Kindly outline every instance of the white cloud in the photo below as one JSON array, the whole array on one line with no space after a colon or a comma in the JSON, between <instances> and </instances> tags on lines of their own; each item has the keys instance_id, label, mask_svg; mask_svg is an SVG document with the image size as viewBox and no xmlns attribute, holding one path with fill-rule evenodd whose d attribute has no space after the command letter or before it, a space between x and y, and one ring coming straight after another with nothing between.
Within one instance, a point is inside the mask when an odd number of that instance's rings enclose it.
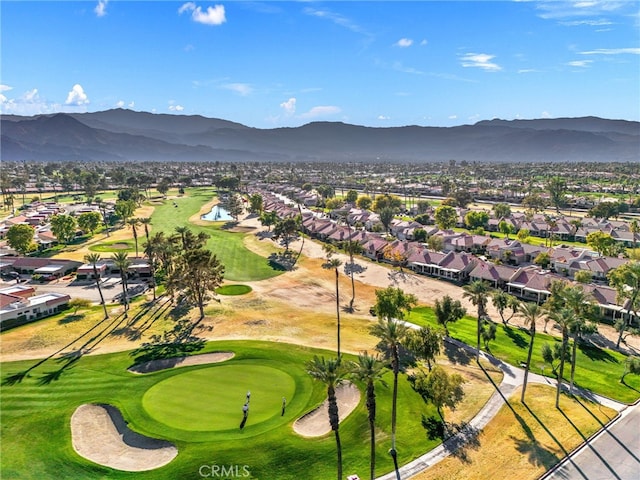
<instances>
[{"instance_id":1,"label":"white cloud","mask_svg":"<svg viewBox=\"0 0 640 480\"><path fill-rule=\"evenodd\" d=\"M107 6L109 0L98 0L98 3L94 9L95 14L99 17L103 17L107 14L106 10Z\"/></svg>"},{"instance_id":2,"label":"white cloud","mask_svg":"<svg viewBox=\"0 0 640 480\"><path fill-rule=\"evenodd\" d=\"M590 64L594 62L591 60L575 60L577 61L572 61L567 63L568 66L585 68L590 66Z\"/></svg>"},{"instance_id":3,"label":"white cloud","mask_svg":"<svg viewBox=\"0 0 640 480\"><path fill-rule=\"evenodd\" d=\"M295 113L296 109L296 102L297 102L296 98L292 97L286 101L280 104L280 107L284 110L287 115L292 115Z\"/></svg>"},{"instance_id":4,"label":"white cloud","mask_svg":"<svg viewBox=\"0 0 640 480\"><path fill-rule=\"evenodd\" d=\"M390 120L390 116L380 115L376 118L379 120L383 121Z\"/></svg>"},{"instance_id":5,"label":"white cloud","mask_svg":"<svg viewBox=\"0 0 640 480\"><path fill-rule=\"evenodd\" d=\"M457 119L458 117L458 116L454 114L455 115L450 115L448 118L448 119L453 120Z\"/></svg>"},{"instance_id":6,"label":"white cloud","mask_svg":"<svg viewBox=\"0 0 640 480\"><path fill-rule=\"evenodd\" d=\"M83 87L79 84L75 84L72 89L68 94L64 105L76 106L80 106L85 105L90 103L88 97L84 91Z\"/></svg>"},{"instance_id":7,"label":"white cloud","mask_svg":"<svg viewBox=\"0 0 640 480\"><path fill-rule=\"evenodd\" d=\"M13 89L13 87L7 85L1 84L0 85L0 92L9 91Z\"/></svg>"},{"instance_id":8,"label":"white cloud","mask_svg":"<svg viewBox=\"0 0 640 480\"><path fill-rule=\"evenodd\" d=\"M409 47L413 44L413 40L408 38L401 38L393 45L395 46L405 48Z\"/></svg>"},{"instance_id":9,"label":"white cloud","mask_svg":"<svg viewBox=\"0 0 640 480\"><path fill-rule=\"evenodd\" d=\"M606 26L614 24L610 20L604 19L587 19L583 20L565 21L559 23L566 26Z\"/></svg>"},{"instance_id":10,"label":"white cloud","mask_svg":"<svg viewBox=\"0 0 640 480\"><path fill-rule=\"evenodd\" d=\"M474 67L489 71L499 71L503 68L491 61L496 55L484 54L469 53L462 55L462 67Z\"/></svg>"},{"instance_id":11,"label":"white cloud","mask_svg":"<svg viewBox=\"0 0 640 480\"><path fill-rule=\"evenodd\" d=\"M38 89L34 88L25 92L19 98L8 98L4 95L0 93L0 111L5 114L28 115L26 116L50 113L55 113L61 111L61 104L50 103L40 97ZM5 86L0 86L0 91L8 91L13 88Z\"/></svg>"},{"instance_id":12,"label":"white cloud","mask_svg":"<svg viewBox=\"0 0 640 480\"><path fill-rule=\"evenodd\" d=\"M321 117L334 115L341 112L340 108L336 106L316 106L311 109L307 112L300 115L300 118L305 119L309 119Z\"/></svg>"},{"instance_id":13,"label":"white cloud","mask_svg":"<svg viewBox=\"0 0 640 480\"><path fill-rule=\"evenodd\" d=\"M248 96L253 92L253 88L249 84L243 83L230 83L228 84L221 85L221 89L222 88L233 91L235 93L241 96Z\"/></svg>"},{"instance_id":14,"label":"white cloud","mask_svg":"<svg viewBox=\"0 0 640 480\"><path fill-rule=\"evenodd\" d=\"M123 108L125 104L125 102L121 100L117 102L115 106L117 107L115 108Z\"/></svg>"},{"instance_id":15,"label":"white cloud","mask_svg":"<svg viewBox=\"0 0 640 480\"><path fill-rule=\"evenodd\" d=\"M541 118L551 118L551 114L547 111L543 111L541 114Z\"/></svg>"},{"instance_id":16,"label":"white cloud","mask_svg":"<svg viewBox=\"0 0 640 480\"><path fill-rule=\"evenodd\" d=\"M604 15L618 14L633 7L633 2L629 2L617 0L595 0L591 1L546 1L536 2L536 9L542 12L538 15L544 19L556 19L576 17L594 17Z\"/></svg>"},{"instance_id":17,"label":"white cloud","mask_svg":"<svg viewBox=\"0 0 640 480\"><path fill-rule=\"evenodd\" d=\"M208 6L204 12L201 7L192 2L187 2L178 9L178 13L181 14L186 12L190 12L193 21L207 25L220 25L226 22L225 9L223 5L215 5L214 7Z\"/></svg>"},{"instance_id":18,"label":"white cloud","mask_svg":"<svg viewBox=\"0 0 640 480\"><path fill-rule=\"evenodd\" d=\"M173 105L169 105L168 109L171 111L176 111L180 112L184 110L184 108L183 106L178 104L175 105L171 104Z\"/></svg>"},{"instance_id":19,"label":"white cloud","mask_svg":"<svg viewBox=\"0 0 640 480\"><path fill-rule=\"evenodd\" d=\"M640 55L640 48L635 47L633 48L627 48L605 49L599 49L588 51L579 52L584 55L612 55L627 54L631 54Z\"/></svg>"},{"instance_id":20,"label":"white cloud","mask_svg":"<svg viewBox=\"0 0 640 480\"><path fill-rule=\"evenodd\" d=\"M521 69L516 73L520 74L533 73L539 72L539 70L533 69Z\"/></svg>"},{"instance_id":21,"label":"white cloud","mask_svg":"<svg viewBox=\"0 0 640 480\"><path fill-rule=\"evenodd\" d=\"M308 7L302 11L307 15L329 20L335 24L357 33L364 35L368 37L372 37L372 35L364 29L346 17L328 10L320 10Z\"/></svg>"},{"instance_id":22,"label":"white cloud","mask_svg":"<svg viewBox=\"0 0 640 480\"><path fill-rule=\"evenodd\" d=\"M131 109L134 107L135 103L136 102L132 101L127 104L122 100L119 100L115 105L116 108L124 108L125 106L130 109Z\"/></svg>"}]
</instances>

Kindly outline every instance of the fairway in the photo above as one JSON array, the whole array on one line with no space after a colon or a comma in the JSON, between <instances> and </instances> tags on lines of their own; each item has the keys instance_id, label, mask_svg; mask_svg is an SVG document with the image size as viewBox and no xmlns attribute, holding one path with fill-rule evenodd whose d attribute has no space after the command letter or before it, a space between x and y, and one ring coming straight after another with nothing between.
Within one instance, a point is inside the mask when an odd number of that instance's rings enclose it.
<instances>
[{"instance_id":1,"label":"fairway","mask_svg":"<svg viewBox=\"0 0 640 480\"><path fill-rule=\"evenodd\" d=\"M249 412L245 430L269 419L280 415L283 395L289 402L295 393L295 381L290 375L276 368L251 364L237 364L204 368L171 377L156 384L145 393L142 400L143 407L153 419L173 428L191 431L213 431L238 430L243 416L242 408L246 400L247 391L251 392Z\"/></svg>"}]
</instances>

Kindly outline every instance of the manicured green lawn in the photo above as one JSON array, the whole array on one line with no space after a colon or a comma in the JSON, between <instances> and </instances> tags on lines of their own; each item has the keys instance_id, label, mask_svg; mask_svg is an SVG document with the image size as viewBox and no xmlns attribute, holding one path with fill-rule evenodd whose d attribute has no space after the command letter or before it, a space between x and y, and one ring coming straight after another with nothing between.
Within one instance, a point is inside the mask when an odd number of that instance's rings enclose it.
<instances>
[{"instance_id":1,"label":"manicured green lawn","mask_svg":"<svg viewBox=\"0 0 640 480\"><path fill-rule=\"evenodd\" d=\"M281 418L282 396L291 399L295 393L296 387L294 379L282 370L268 366L240 363L233 365L217 365L173 376L156 384L144 394L142 402L144 408L154 420L172 427L189 431L218 431L231 430L236 434L243 415L242 408L246 401L246 392L251 391L249 415L243 433L245 437L253 434L253 427L274 417ZM178 397L172 392L182 392Z\"/></svg>"},{"instance_id":2,"label":"manicured green lawn","mask_svg":"<svg viewBox=\"0 0 640 480\"><path fill-rule=\"evenodd\" d=\"M225 278L234 281L252 281L268 279L283 273L270 267L268 260L248 250L243 243L244 233L237 233L226 231L223 226L218 222L209 226L202 226L190 224L187 220L199 211L201 206L215 198L215 192L213 188L188 188L186 196L164 201L162 205L157 205L152 216L152 224L154 229L163 231L167 233L174 233L176 227L187 226L195 233L204 232L211 236L207 242L207 247L214 252L225 266Z\"/></svg>"},{"instance_id":3,"label":"manicured green lawn","mask_svg":"<svg viewBox=\"0 0 640 480\"><path fill-rule=\"evenodd\" d=\"M89 246L89 250L96 252L108 252L110 253L123 251L129 253L135 251L135 245L134 241L126 240L117 240L115 241L109 241ZM139 250L141 247L140 242L139 244ZM122 248L122 247L126 245L126 248Z\"/></svg>"},{"instance_id":4,"label":"manicured green lawn","mask_svg":"<svg viewBox=\"0 0 640 480\"><path fill-rule=\"evenodd\" d=\"M627 376L625 380L629 386L619 383L624 367L625 356L619 352L595 347L579 345L576 358L575 385L625 403L632 403L640 397L640 376ZM505 326L499 323L496 339L489 344L491 354L513 366L526 361L530 336L528 332L512 326ZM473 346L477 345L477 319L468 316L448 326L451 337ZM541 353L543 343L553 344L561 339L537 331L535 338L531 371L553 377L550 365L545 366ZM430 307L416 307L406 320L419 325L437 325L435 315ZM565 365L564 379L570 381L570 367L568 361ZM548 329L552 328L553 322L549 322ZM480 347L484 350L484 344Z\"/></svg>"},{"instance_id":5,"label":"manicured green lawn","mask_svg":"<svg viewBox=\"0 0 640 480\"><path fill-rule=\"evenodd\" d=\"M248 293L252 291L251 287L247 285L233 284L229 285L224 285L216 289L216 293L220 295L234 296L239 295L243 295Z\"/></svg>"},{"instance_id":6,"label":"manicured green lawn","mask_svg":"<svg viewBox=\"0 0 640 480\"><path fill-rule=\"evenodd\" d=\"M7 382L11 375L24 372L39 362L33 361L2 363L1 448L0 462L2 478L41 479L129 478L164 479L200 478L198 471L201 465L247 465L252 478L290 480L302 478L322 480L335 477L335 440L331 434L318 438L304 439L292 431L293 421L323 401L327 388L308 377L304 364L315 354L330 356L334 353L277 343L228 341L209 343L200 353L219 350L235 352L235 358L219 364L177 368L144 375L130 373L126 370L134 363L128 353L85 356L70 364L58 358L45 361L28 372L28 377L12 385ZM86 403L105 403L117 406L132 429L149 436L171 440L179 449L179 456L166 466L149 472L127 473L96 465L78 456L71 447L70 418L77 407ZM436 411L414 392L405 377L401 376L399 384L398 415L398 449L400 462L404 464L436 446L437 441L428 439L420 421L421 415L434 416ZM358 473L363 479L368 469L368 428L366 408L363 397L358 407L340 426L346 474ZM247 386L251 383L250 421L242 433L238 427L220 430L202 398L213 389L220 396L226 389L233 390L228 401L232 418L239 423ZM378 474L392 471L392 462L387 452L390 447L391 388L377 386L378 414ZM180 405L181 416L170 426L166 417L159 421L147 412L150 402L157 408L163 399ZM283 390L288 392L286 413L282 418L278 411ZM260 413L262 395L274 399L275 408L271 404ZM192 427L199 412L203 423L197 430L188 431L185 427ZM165 388L165 393L156 399L150 398L155 388ZM253 374L239 382L237 368ZM185 413L191 407L196 415L190 419ZM254 415L260 418L260 423L251 424ZM393 384L390 372L386 377L387 384ZM272 391L271 382L279 384Z\"/></svg>"}]
</instances>

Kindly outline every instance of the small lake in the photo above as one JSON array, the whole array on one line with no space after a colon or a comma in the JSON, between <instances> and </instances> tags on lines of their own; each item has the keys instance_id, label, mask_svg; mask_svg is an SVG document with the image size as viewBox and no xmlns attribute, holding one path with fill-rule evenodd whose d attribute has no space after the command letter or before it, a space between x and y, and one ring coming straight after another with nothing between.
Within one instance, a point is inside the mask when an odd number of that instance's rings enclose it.
<instances>
[{"instance_id":1,"label":"small lake","mask_svg":"<svg viewBox=\"0 0 640 480\"><path fill-rule=\"evenodd\" d=\"M210 212L200 217L204 220L213 221L230 221L234 219L226 210L218 205L215 205Z\"/></svg>"}]
</instances>

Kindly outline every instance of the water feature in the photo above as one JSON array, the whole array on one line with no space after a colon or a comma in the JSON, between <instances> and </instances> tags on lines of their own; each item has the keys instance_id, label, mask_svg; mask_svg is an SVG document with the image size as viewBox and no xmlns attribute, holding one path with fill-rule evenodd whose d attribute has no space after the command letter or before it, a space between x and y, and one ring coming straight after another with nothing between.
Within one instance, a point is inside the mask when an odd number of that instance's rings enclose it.
<instances>
[{"instance_id":1,"label":"water feature","mask_svg":"<svg viewBox=\"0 0 640 480\"><path fill-rule=\"evenodd\" d=\"M201 217L203 220L214 221L230 221L234 219L226 210L219 205L214 205L211 211Z\"/></svg>"}]
</instances>

